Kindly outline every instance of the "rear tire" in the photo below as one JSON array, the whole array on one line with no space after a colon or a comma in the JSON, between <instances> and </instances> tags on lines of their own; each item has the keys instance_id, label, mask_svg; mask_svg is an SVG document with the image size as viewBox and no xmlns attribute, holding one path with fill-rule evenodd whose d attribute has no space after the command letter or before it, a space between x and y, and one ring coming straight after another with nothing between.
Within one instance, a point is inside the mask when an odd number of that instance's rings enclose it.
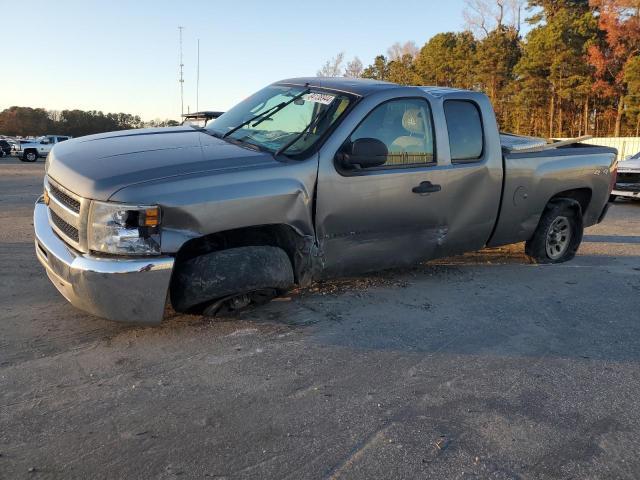
<instances>
[{"instance_id":1,"label":"rear tire","mask_svg":"<svg viewBox=\"0 0 640 480\"><path fill-rule=\"evenodd\" d=\"M618 196L613 194L609 196L609 202L615 202L617 200Z\"/></svg>"},{"instance_id":2,"label":"rear tire","mask_svg":"<svg viewBox=\"0 0 640 480\"><path fill-rule=\"evenodd\" d=\"M272 298L291 288L294 282L293 268L286 252L280 248L271 246L252 246L235 248L213 252L184 261L178 264L173 275L171 289L171 302L176 312L205 313L209 315L217 315L222 312L226 313L230 310L240 311L252 306L268 302Z\"/></svg>"},{"instance_id":3,"label":"rear tire","mask_svg":"<svg viewBox=\"0 0 640 480\"><path fill-rule=\"evenodd\" d=\"M531 239L526 242L525 253L537 263L545 264L566 262L574 258L582 240L583 234L583 226L581 208L579 204L573 200L567 199L559 199L548 204Z\"/></svg>"},{"instance_id":4,"label":"rear tire","mask_svg":"<svg viewBox=\"0 0 640 480\"><path fill-rule=\"evenodd\" d=\"M22 161L31 163L36 161L38 157L37 151L33 150L27 150L23 153L22 160Z\"/></svg>"}]
</instances>

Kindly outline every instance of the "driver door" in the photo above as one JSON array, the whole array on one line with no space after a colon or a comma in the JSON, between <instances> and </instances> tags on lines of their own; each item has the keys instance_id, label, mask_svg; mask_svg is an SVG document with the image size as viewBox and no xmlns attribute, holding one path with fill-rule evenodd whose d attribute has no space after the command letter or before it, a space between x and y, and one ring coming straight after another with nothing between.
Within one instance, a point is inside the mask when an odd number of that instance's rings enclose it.
<instances>
[{"instance_id":1,"label":"driver door","mask_svg":"<svg viewBox=\"0 0 640 480\"><path fill-rule=\"evenodd\" d=\"M316 231L324 263L323 276L328 277L412 264L421 259L439 256L445 247L447 208L445 184L449 166L438 166L431 108L426 98L403 98L385 102L374 108L351 134L345 145L362 138L373 138L385 143L388 151L385 163L372 168L348 169L336 164L319 170L317 197Z\"/></svg>"}]
</instances>

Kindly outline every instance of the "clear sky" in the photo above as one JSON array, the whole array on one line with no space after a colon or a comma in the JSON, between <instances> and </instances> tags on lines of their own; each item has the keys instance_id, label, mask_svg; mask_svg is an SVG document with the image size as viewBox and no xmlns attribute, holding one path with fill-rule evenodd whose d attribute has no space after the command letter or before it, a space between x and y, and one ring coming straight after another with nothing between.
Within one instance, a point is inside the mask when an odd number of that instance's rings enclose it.
<instances>
[{"instance_id":1,"label":"clear sky","mask_svg":"<svg viewBox=\"0 0 640 480\"><path fill-rule=\"evenodd\" d=\"M0 110L15 105L61 110L72 108L136 114L147 120L158 118L179 118L180 104L178 77L178 25L183 26L185 110L196 108L196 44L200 38L200 109L225 110L268 83L287 77L314 75L326 60L344 50L348 59L357 55L365 65L395 42L413 40L420 46L437 32L463 29L463 0L404 0L396 2L380 0L267 1L251 0L203 1L125 0L60 0L55 2L28 0L0 0L0 10L4 19L0 34L5 70L0 76Z\"/></svg>"}]
</instances>

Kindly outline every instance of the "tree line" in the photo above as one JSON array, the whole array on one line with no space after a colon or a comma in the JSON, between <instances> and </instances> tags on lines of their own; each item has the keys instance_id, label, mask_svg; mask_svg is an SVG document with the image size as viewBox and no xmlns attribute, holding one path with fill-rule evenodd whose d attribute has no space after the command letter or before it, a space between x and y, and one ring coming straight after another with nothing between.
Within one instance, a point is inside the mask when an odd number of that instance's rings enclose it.
<instances>
[{"instance_id":1,"label":"tree line","mask_svg":"<svg viewBox=\"0 0 640 480\"><path fill-rule=\"evenodd\" d=\"M59 111L36 108L14 106L0 112L0 134L12 136L37 136L49 134L69 135L74 137L111 131L148 127L177 126L179 122L172 120L153 120L149 122L143 122L139 116L123 113L104 113L100 111L66 110Z\"/></svg>"},{"instance_id":2,"label":"tree line","mask_svg":"<svg viewBox=\"0 0 640 480\"><path fill-rule=\"evenodd\" d=\"M385 55L378 55L372 63L364 68L357 56L343 68L344 54L340 54L323 65L317 75L363 77L410 85L431 85L478 90L486 93L492 101L501 130L522 134L550 137L573 137L587 134L597 136L640 136L640 0L467 0L465 15L468 27L465 31L440 33L431 38L420 49L412 42L393 45ZM523 12L531 28L524 37L519 31Z\"/></svg>"}]
</instances>

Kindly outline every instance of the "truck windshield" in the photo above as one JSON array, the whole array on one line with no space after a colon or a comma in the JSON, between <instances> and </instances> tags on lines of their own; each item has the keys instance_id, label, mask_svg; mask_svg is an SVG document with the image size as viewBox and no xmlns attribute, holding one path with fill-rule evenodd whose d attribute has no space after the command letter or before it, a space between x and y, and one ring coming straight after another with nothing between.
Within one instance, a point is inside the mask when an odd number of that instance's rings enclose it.
<instances>
[{"instance_id":1,"label":"truck windshield","mask_svg":"<svg viewBox=\"0 0 640 480\"><path fill-rule=\"evenodd\" d=\"M205 128L212 134L250 144L269 151L294 155L301 153L312 147L323 135L343 114L349 105L351 99L344 94L317 90L303 86L271 85L261 90L238 104Z\"/></svg>"}]
</instances>

